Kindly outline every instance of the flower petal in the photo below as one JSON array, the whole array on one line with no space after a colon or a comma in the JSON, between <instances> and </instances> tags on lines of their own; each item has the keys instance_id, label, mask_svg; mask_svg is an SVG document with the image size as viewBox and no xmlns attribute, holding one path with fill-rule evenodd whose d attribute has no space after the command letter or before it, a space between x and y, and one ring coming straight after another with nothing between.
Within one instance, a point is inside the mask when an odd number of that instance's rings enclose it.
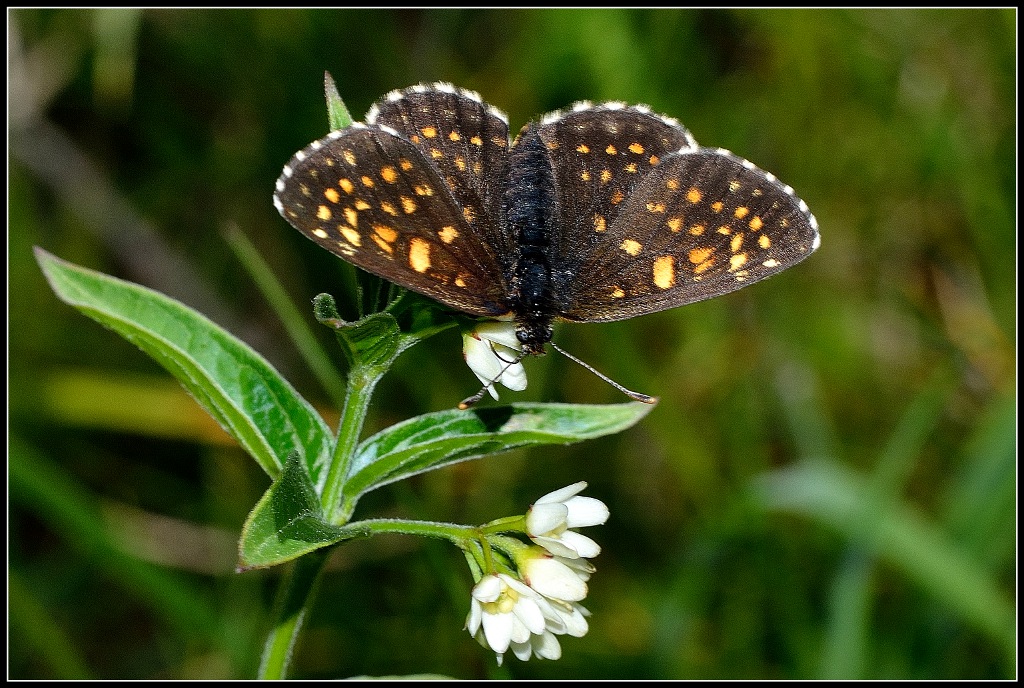
<instances>
[{"instance_id":1,"label":"flower petal","mask_svg":"<svg viewBox=\"0 0 1024 688\"><path fill-rule=\"evenodd\" d=\"M567 531L562 534L560 540L564 546L574 553L571 557L549 549L554 554L558 556L567 556L567 558L592 558L598 555L601 550L600 546L590 538L574 531Z\"/></svg>"},{"instance_id":2,"label":"flower petal","mask_svg":"<svg viewBox=\"0 0 1024 688\"><path fill-rule=\"evenodd\" d=\"M547 632L538 637L536 635L532 640L534 654L539 658L553 660L558 660L561 656L561 648L557 638L551 633Z\"/></svg>"},{"instance_id":3,"label":"flower petal","mask_svg":"<svg viewBox=\"0 0 1024 688\"><path fill-rule=\"evenodd\" d=\"M464 338L464 358L467 364L478 378L485 383L493 381L500 373L503 365L494 353L489 343L475 337L468 333Z\"/></svg>"},{"instance_id":4,"label":"flower petal","mask_svg":"<svg viewBox=\"0 0 1024 688\"><path fill-rule=\"evenodd\" d=\"M512 627L510 635L511 644L522 643L528 641L532 635L530 631L514 613L509 615L512 619Z\"/></svg>"},{"instance_id":5,"label":"flower petal","mask_svg":"<svg viewBox=\"0 0 1024 688\"><path fill-rule=\"evenodd\" d=\"M608 507L601 501L595 498L580 496L575 496L565 502L568 512L567 521L567 527L572 528L600 525L606 522L610 513Z\"/></svg>"},{"instance_id":6,"label":"flower petal","mask_svg":"<svg viewBox=\"0 0 1024 688\"><path fill-rule=\"evenodd\" d=\"M585 581L589 580L590 576L596 569L590 562L583 558L570 558L556 557L556 559L575 573L581 580Z\"/></svg>"},{"instance_id":7,"label":"flower petal","mask_svg":"<svg viewBox=\"0 0 1024 688\"><path fill-rule=\"evenodd\" d=\"M527 559L521 567L524 574L524 580L535 590L541 594L556 600L571 602L583 600L587 594L587 586L580 576L571 568L561 561L544 556Z\"/></svg>"},{"instance_id":8,"label":"flower petal","mask_svg":"<svg viewBox=\"0 0 1024 688\"><path fill-rule=\"evenodd\" d=\"M531 536L531 540L536 544L544 548L553 555L571 559L576 558L580 556L576 549L566 543L560 538L555 538L540 536ZM567 532L563 536L571 534Z\"/></svg>"},{"instance_id":9,"label":"flower petal","mask_svg":"<svg viewBox=\"0 0 1024 688\"><path fill-rule=\"evenodd\" d=\"M521 362L517 362L510 366L503 364L506 368L497 381L509 389L515 391L524 391L527 387L527 378L525 369Z\"/></svg>"},{"instance_id":10,"label":"flower petal","mask_svg":"<svg viewBox=\"0 0 1024 688\"><path fill-rule=\"evenodd\" d=\"M571 610L567 610L558 606L554 606L555 610L559 617L564 629L562 632L574 637L582 637L587 633L589 626L584 614L585 609L581 607L578 603L573 603Z\"/></svg>"},{"instance_id":11,"label":"flower petal","mask_svg":"<svg viewBox=\"0 0 1024 688\"><path fill-rule=\"evenodd\" d=\"M512 612L532 634L537 634L542 633L546 626L544 614L537 602L531 597L520 597Z\"/></svg>"},{"instance_id":12,"label":"flower petal","mask_svg":"<svg viewBox=\"0 0 1024 688\"><path fill-rule=\"evenodd\" d=\"M478 600L471 598L471 608L466 621L466 630L473 636L475 636L480 628L482 621L482 607Z\"/></svg>"},{"instance_id":13,"label":"flower petal","mask_svg":"<svg viewBox=\"0 0 1024 688\"><path fill-rule=\"evenodd\" d=\"M518 362L513 363L521 354L521 344L515 336L514 323L480 323L475 330L463 333L463 353L465 361L477 378L483 383L494 398L498 398L493 383L500 383L511 389L519 391L525 389L527 384L525 368ZM508 341L509 337L518 345L512 348L494 340ZM498 326L502 331L498 333L489 333L485 325Z\"/></svg>"},{"instance_id":14,"label":"flower petal","mask_svg":"<svg viewBox=\"0 0 1024 688\"><path fill-rule=\"evenodd\" d=\"M472 597L480 602L493 602L498 599L503 589L502 580L493 574L489 574L482 577L480 581L474 586L471 592Z\"/></svg>"},{"instance_id":15,"label":"flower petal","mask_svg":"<svg viewBox=\"0 0 1024 688\"><path fill-rule=\"evenodd\" d=\"M511 649L516 657L521 661L528 661L532 655L533 649L531 642L527 641L522 643L514 643L511 645Z\"/></svg>"},{"instance_id":16,"label":"flower petal","mask_svg":"<svg viewBox=\"0 0 1024 688\"><path fill-rule=\"evenodd\" d=\"M564 620L560 609L561 605L566 603L553 604L545 598L541 598L545 600L542 607L546 624L545 625L546 630L555 634L565 634L568 630Z\"/></svg>"},{"instance_id":17,"label":"flower petal","mask_svg":"<svg viewBox=\"0 0 1024 688\"><path fill-rule=\"evenodd\" d=\"M523 581L504 573L500 573L496 575L505 585L518 593L522 596L532 597L536 597L536 592L525 583Z\"/></svg>"},{"instance_id":18,"label":"flower petal","mask_svg":"<svg viewBox=\"0 0 1024 688\"><path fill-rule=\"evenodd\" d=\"M518 353L522 350L522 344L517 337L515 321L484 321L479 323L474 327L473 332L479 337L504 346L514 350Z\"/></svg>"},{"instance_id":19,"label":"flower petal","mask_svg":"<svg viewBox=\"0 0 1024 688\"><path fill-rule=\"evenodd\" d=\"M551 492L536 500L535 505L551 503L558 503L563 502L577 494L586 488L587 484L584 480Z\"/></svg>"},{"instance_id":20,"label":"flower petal","mask_svg":"<svg viewBox=\"0 0 1024 688\"><path fill-rule=\"evenodd\" d=\"M532 536L539 536L548 534L557 529L565 527L569 511L565 504L559 503L537 503L528 511L526 519L526 530Z\"/></svg>"},{"instance_id":21,"label":"flower petal","mask_svg":"<svg viewBox=\"0 0 1024 688\"><path fill-rule=\"evenodd\" d=\"M513 627L513 616L507 613L501 614L494 614L484 613L482 620L483 632L489 646L497 653L504 653L510 646Z\"/></svg>"}]
</instances>

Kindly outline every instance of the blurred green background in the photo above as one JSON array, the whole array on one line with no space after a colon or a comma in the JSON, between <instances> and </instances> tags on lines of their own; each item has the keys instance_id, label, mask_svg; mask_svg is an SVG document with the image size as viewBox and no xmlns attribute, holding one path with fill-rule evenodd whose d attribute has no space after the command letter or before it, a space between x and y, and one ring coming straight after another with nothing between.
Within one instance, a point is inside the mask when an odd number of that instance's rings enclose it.
<instances>
[{"instance_id":1,"label":"blurred green background","mask_svg":"<svg viewBox=\"0 0 1024 688\"><path fill-rule=\"evenodd\" d=\"M621 435L576 446L471 461L381 490L363 501L356 516L402 516L473 523L519 512L543 493L581 479L612 509L608 524L588 532L604 545L590 586L591 632L583 639L565 638L560 662L508 660L503 669L462 630L471 582L460 552L440 543L390 536L344 546L336 553L297 651L292 676L321 678L434 672L460 678L998 679L1015 677L1016 324L1015 193L1015 10L648 11L598 10L211 11L207 10L9 10L9 678L244 678L254 676L279 570L234 574L235 543L244 518L269 482L164 371L131 345L55 299L30 254L36 244L65 259L158 289L200 310L257 348L332 420L337 414L223 237L234 226L254 243L302 309L322 290L348 300L349 268L287 225L270 204L274 181L292 153L328 131L321 81L329 69L356 120L385 91L440 79L476 90L511 117L514 132L530 118L580 99L642 102L683 122L703 145L729 148L791 184L820 220L822 248L804 263L769 281L718 299L621 323L561 326L555 340L621 383L663 399L647 419ZM452 331L404 354L375 397L368 431L454 403L478 388ZM621 395L561 356L527 361L530 388L508 399L620 403Z\"/></svg>"}]
</instances>

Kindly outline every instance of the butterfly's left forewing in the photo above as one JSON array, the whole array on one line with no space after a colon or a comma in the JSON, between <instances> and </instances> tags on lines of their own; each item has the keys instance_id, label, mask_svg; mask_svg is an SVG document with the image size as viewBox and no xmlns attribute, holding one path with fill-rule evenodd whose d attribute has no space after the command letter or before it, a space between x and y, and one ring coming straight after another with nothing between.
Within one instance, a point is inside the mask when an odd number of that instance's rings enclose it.
<instances>
[{"instance_id":1,"label":"butterfly's left forewing","mask_svg":"<svg viewBox=\"0 0 1024 688\"><path fill-rule=\"evenodd\" d=\"M586 256L570 302L561 315L567 319L588 322L625 319L722 295L782 271L808 257L820 244L816 221L805 203L794 195L793 189L749 162L720 149L701 148L668 156L633 189L607 233L607 240L593 247Z\"/></svg>"},{"instance_id":2,"label":"butterfly's left forewing","mask_svg":"<svg viewBox=\"0 0 1024 688\"><path fill-rule=\"evenodd\" d=\"M461 311L478 316L498 316L510 310L501 274L492 249L481 241L436 169L412 142L393 131L359 124L334 132L295 155L276 184L275 203L284 218L308 238L360 268Z\"/></svg>"},{"instance_id":3,"label":"butterfly's left forewing","mask_svg":"<svg viewBox=\"0 0 1024 688\"><path fill-rule=\"evenodd\" d=\"M506 115L496 108L484 102L477 93L445 83L419 85L390 93L375 104L366 115L366 123L391 128L414 145L438 172L476 234L497 252L507 253L513 249L498 227L501 197L501 182L506 173L509 143L509 128Z\"/></svg>"}]
</instances>

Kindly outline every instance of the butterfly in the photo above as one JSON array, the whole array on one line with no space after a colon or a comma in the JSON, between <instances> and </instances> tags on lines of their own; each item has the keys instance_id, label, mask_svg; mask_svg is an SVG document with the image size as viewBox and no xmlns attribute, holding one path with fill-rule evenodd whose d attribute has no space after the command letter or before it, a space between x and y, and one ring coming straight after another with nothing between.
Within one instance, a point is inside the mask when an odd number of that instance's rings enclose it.
<instances>
[{"instance_id":1,"label":"butterfly","mask_svg":"<svg viewBox=\"0 0 1024 688\"><path fill-rule=\"evenodd\" d=\"M472 316L512 319L524 354L542 354L552 337L552 321L599 322L622 320L722 295L780 272L809 256L821 244L816 219L790 186L725 149L701 147L679 122L641 105L581 102L525 125L511 142L507 116L475 93L443 82L393 91L373 105L362 122L331 133L295 154L277 181L274 205L285 219L304 235L357 267Z\"/></svg>"}]
</instances>

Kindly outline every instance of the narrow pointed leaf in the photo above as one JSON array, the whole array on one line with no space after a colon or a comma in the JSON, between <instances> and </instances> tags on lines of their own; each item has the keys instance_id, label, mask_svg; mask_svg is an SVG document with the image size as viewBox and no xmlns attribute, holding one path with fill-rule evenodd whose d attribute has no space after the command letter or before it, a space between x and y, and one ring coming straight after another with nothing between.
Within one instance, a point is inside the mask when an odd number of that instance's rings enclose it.
<instances>
[{"instance_id":1,"label":"narrow pointed leaf","mask_svg":"<svg viewBox=\"0 0 1024 688\"><path fill-rule=\"evenodd\" d=\"M341 98L334 80L330 73L325 71L324 79L325 89L325 94L329 117L329 125L332 131L346 128L352 125L353 119Z\"/></svg>"},{"instance_id":2,"label":"narrow pointed leaf","mask_svg":"<svg viewBox=\"0 0 1024 688\"><path fill-rule=\"evenodd\" d=\"M298 451L316 480L322 479L332 450L333 436L321 417L269 363L246 344L187 306L153 290L71 264L37 248L36 257L53 290L61 299L132 342L168 370L273 479L281 473L280 458Z\"/></svg>"}]
</instances>

